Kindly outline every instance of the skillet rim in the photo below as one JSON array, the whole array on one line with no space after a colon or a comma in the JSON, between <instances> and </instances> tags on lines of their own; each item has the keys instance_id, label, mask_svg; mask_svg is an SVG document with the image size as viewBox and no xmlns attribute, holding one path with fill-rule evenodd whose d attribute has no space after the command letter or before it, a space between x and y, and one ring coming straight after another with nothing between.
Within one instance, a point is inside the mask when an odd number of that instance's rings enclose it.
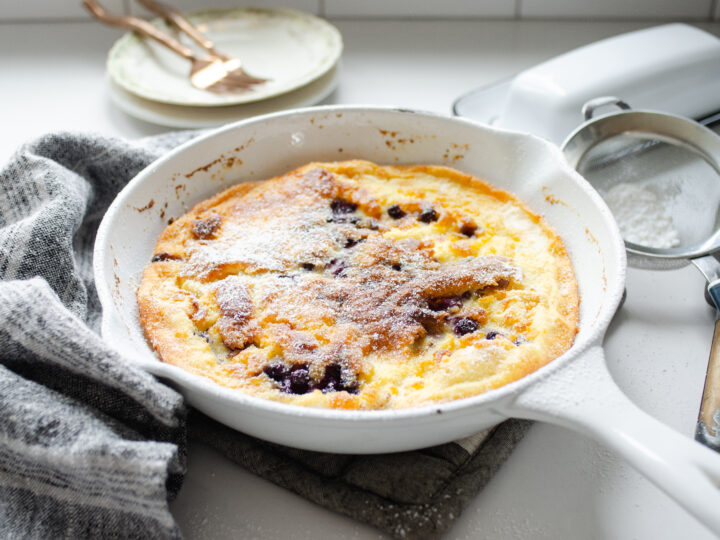
<instances>
[{"instance_id":1,"label":"skillet rim","mask_svg":"<svg viewBox=\"0 0 720 540\"><path fill-rule=\"evenodd\" d=\"M226 387L155 358L151 361L128 359L130 363L154 375L171 379L174 383L213 395L212 397L251 413L276 414L301 420L322 420L332 422L335 428L350 422L415 422L422 419L437 418L442 414L483 407L512 398L534 383L552 375L586 351L601 342L623 294L627 264L625 246L614 218L604 201L587 180L568 164L559 148L545 139L529 134L493 127L468 119L435 112L400 107L369 105L325 105L287 110L259 116L229 124L198 136L176 147L148 165L127 183L109 206L98 228L93 251L93 272L97 291L102 308L102 336L126 358L116 340L107 334L109 317L119 318L112 299L111 282L104 273L103 262L109 249L106 239L114 216L124 205L124 201L138 186L143 185L156 169L196 145L230 131L292 116L338 113L348 114L374 112L428 117L452 123L460 123L483 131L504 133L519 140L532 140L544 146L561 170L573 179L594 204L608 230L614 250L608 253L608 260L614 263L614 268L607 267L608 275L613 271L614 280L609 277L603 303L588 332L562 355L531 373L515 381L480 394L445 402L400 409L356 410L344 410L308 407L274 401L249 395ZM613 290L608 289L610 283L616 284ZM493 410L504 417L508 417L498 410ZM585 324L580 319L579 330Z\"/></svg>"}]
</instances>

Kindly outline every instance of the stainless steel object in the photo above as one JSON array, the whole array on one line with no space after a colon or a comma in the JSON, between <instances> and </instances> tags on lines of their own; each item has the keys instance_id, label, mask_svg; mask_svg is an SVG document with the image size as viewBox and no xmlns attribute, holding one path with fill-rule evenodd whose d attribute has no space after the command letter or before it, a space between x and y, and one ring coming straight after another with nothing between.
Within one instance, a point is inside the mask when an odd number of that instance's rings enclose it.
<instances>
[{"instance_id":1,"label":"stainless steel object","mask_svg":"<svg viewBox=\"0 0 720 540\"><path fill-rule=\"evenodd\" d=\"M248 75L244 70L240 60L212 54L201 58L195 55L192 50L181 43L171 36L162 32L146 20L137 17L116 15L109 13L95 0L83 0L83 5L96 19L109 25L135 31L160 43L191 62L190 83L198 89L221 93L242 91L265 80Z\"/></svg>"},{"instance_id":2,"label":"stainless steel object","mask_svg":"<svg viewBox=\"0 0 720 540\"><path fill-rule=\"evenodd\" d=\"M686 231L680 233L679 245L667 248L652 247L625 239L629 266L659 270L677 268L691 262L701 271L706 280L706 296L716 310L716 321L705 384L696 431L695 439L720 452L720 262L712 255L720 249L720 136L696 122L683 117L654 111L632 110L627 103L613 96L595 98L584 105L582 111L586 122L569 135L563 144L562 149L570 165L579 171L602 193L610 186L625 181L648 185L656 181L655 175L658 171L665 176L666 186L654 190L665 197L661 202L664 208L671 212L674 221L687 221ZM621 111L593 118L599 108L617 106ZM690 204L677 204L677 198L694 196ZM703 220L698 214L706 214ZM678 155L669 157L670 152Z\"/></svg>"}]
</instances>

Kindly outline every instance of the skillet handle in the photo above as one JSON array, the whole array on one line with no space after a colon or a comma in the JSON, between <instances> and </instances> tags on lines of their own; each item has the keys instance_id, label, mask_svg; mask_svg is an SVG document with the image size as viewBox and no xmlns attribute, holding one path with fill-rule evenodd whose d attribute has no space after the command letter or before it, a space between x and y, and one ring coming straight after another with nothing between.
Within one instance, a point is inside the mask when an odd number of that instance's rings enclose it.
<instances>
[{"instance_id":1,"label":"skillet handle","mask_svg":"<svg viewBox=\"0 0 720 540\"><path fill-rule=\"evenodd\" d=\"M523 391L503 411L509 416L539 420L557 424L591 437L612 449L716 534L720 536L720 455L672 429L641 410L625 396L612 379L606 367L602 347L594 346L579 357L555 370Z\"/></svg>"}]
</instances>

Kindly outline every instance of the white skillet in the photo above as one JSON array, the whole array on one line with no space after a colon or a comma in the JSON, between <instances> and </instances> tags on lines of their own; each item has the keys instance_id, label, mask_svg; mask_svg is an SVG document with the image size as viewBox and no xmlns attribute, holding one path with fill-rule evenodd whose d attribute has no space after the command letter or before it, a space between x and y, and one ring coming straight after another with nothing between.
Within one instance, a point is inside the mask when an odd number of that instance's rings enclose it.
<instances>
[{"instance_id":1,"label":"white skillet","mask_svg":"<svg viewBox=\"0 0 720 540\"><path fill-rule=\"evenodd\" d=\"M582 433L611 447L711 529L720 535L720 456L676 432L637 408L616 386L606 368L602 348L603 336L623 294L625 271L625 247L610 212L594 189L566 163L558 148L533 136L490 128L467 120L405 110L373 107L332 106L289 111L232 124L183 145L147 167L124 188L109 209L98 230L94 256L95 277L103 313L103 337L130 360L179 389L193 406L219 421L251 435L289 446L327 452L370 453L401 451L434 445L468 436L512 416L556 423ZM159 361L146 343L139 326L135 295L141 270L149 263L156 239L171 217L179 217L196 203L237 182L270 177L311 161L343 160L360 157L380 163L430 163L451 165L519 195L560 233L571 255L581 295L579 332L571 349L542 369L518 381L482 395L448 403L405 410L371 411L341 411L303 408L249 397Z\"/></svg>"}]
</instances>

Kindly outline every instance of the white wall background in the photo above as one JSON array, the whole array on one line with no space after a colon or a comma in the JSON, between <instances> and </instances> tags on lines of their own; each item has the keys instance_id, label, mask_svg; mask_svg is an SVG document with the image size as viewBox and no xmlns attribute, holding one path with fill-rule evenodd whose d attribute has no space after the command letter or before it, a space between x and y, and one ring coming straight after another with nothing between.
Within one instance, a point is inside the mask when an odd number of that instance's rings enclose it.
<instances>
[{"instance_id":1,"label":"white wall background","mask_svg":"<svg viewBox=\"0 0 720 540\"><path fill-rule=\"evenodd\" d=\"M246 1L218 0L164 0L183 10L195 10L210 7L232 6L289 7L331 18L465 18L500 19L651 20L701 21L720 20L720 0L250 0ZM79 0L0 0L0 22L67 20L89 19ZM101 0L102 5L113 12L130 13L146 16L147 12L135 4L133 0Z\"/></svg>"}]
</instances>

